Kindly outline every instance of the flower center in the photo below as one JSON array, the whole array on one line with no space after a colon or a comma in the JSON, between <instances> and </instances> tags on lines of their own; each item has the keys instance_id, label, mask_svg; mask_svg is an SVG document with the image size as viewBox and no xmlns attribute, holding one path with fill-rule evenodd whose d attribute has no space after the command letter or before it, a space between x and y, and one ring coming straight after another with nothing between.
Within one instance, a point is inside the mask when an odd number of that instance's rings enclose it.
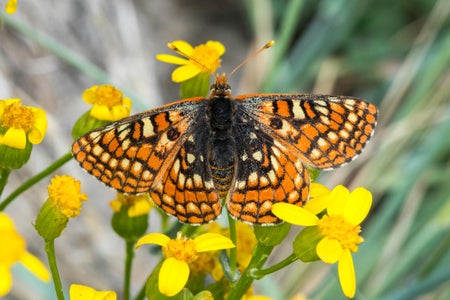
<instances>
[{"instance_id":1,"label":"flower center","mask_svg":"<svg viewBox=\"0 0 450 300\"><path fill-rule=\"evenodd\" d=\"M51 179L51 183L48 187L48 193L50 197L61 212L63 214L70 218L76 216L80 213L81 207L81 202L87 200L86 194L81 194L80 182L67 175L60 176L56 175L55 177Z\"/></svg>"},{"instance_id":2,"label":"flower center","mask_svg":"<svg viewBox=\"0 0 450 300\"><path fill-rule=\"evenodd\" d=\"M348 249L353 252L356 252L358 249L357 245L363 242L365 240L358 234L361 232L361 228L359 225L355 226L346 221L343 216L339 215L332 215L330 216L326 215L318 221L318 227L321 232L328 238L337 240L341 245L344 249Z\"/></svg>"},{"instance_id":3,"label":"flower center","mask_svg":"<svg viewBox=\"0 0 450 300\"><path fill-rule=\"evenodd\" d=\"M122 105L122 102L123 96L122 92L111 85L100 85L96 91L96 104L101 105L105 105L111 108L115 106Z\"/></svg>"},{"instance_id":4,"label":"flower center","mask_svg":"<svg viewBox=\"0 0 450 300\"><path fill-rule=\"evenodd\" d=\"M181 237L179 234L176 239L170 240L167 245L162 247L162 250L166 258L173 257L181 261L185 261L186 263L190 263L197 259L198 255L196 250L195 243L191 240L187 238Z\"/></svg>"},{"instance_id":5,"label":"flower center","mask_svg":"<svg viewBox=\"0 0 450 300\"><path fill-rule=\"evenodd\" d=\"M28 107L22 106L20 103L16 102L7 106L4 111L3 116L0 120L0 124L5 127L9 128L13 127L15 128L22 129L26 132L30 131L33 127L34 115L31 109Z\"/></svg>"},{"instance_id":6,"label":"flower center","mask_svg":"<svg viewBox=\"0 0 450 300\"><path fill-rule=\"evenodd\" d=\"M204 71L213 74L220 65L220 56L218 52L213 48L206 45L200 45L195 47L190 61L193 62L202 69L207 69Z\"/></svg>"}]
</instances>

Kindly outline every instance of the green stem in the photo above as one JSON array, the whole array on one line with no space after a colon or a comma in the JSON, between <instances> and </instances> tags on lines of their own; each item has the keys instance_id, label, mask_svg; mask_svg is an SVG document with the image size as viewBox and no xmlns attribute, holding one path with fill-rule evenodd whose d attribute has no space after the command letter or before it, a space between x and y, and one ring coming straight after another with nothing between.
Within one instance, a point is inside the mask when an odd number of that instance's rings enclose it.
<instances>
[{"instance_id":1,"label":"green stem","mask_svg":"<svg viewBox=\"0 0 450 300\"><path fill-rule=\"evenodd\" d=\"M0 205L0 211L2 211L18 196L35 184L53 172L59 168L67 162L73 157L70 151L61 157L48 167L39 173L29 179L20 186L5 199Z\"/></svg>"},{"instance_id":2,"label":"green stem","mask_svg":"<svg viewBox=\"0 0 450 300\"><path fill-rule=\"evenodd\" d=\"M236 247L230 249L230 258L229 256L230 262L230 268L231 278L236 278L237 266L237 252ZM237 246L237 241L236 224L236 220L231 217L229 213L228 216L229 229L230 233L230 238L235 246Z\"/></svg>"},{"instance_id":3,"label":"green stem","mask_svg":"<svg viewBox=\"0 0 450 300\"><path fill-rule=\"evenodd\" d=\"M131 277L132 263L134 256L134 247L135 241L126 241L126 250L125 271L125 275L123 297L124 300L129 300L130 298L130 291Z\"/></svg>"},{"instance_id":4,"label":"green stem","mask_svg":"<svg viewBox=\"0 0 450 300\"><path fill-rule=\"evenodd\" d=\"M237 282L231 289L229 295L229 299L241 299L246 292L249 288L255 278L254 273L258 271L264 265L268 258L274 247L275 246L268 246L258 242L254 251L253 256L249 264L246 269Z\"/></svg>"},{"instance_id":5,"label":"green stem","mask_svg":"<svg viewBox=\"0 0 450 300\"><path fill-rule=\"evenodd\" d=\"M64 300L64 296L60 277L57 266L56 259L54 244L54 240L52 239L45 242L45 248L47 255L51 272L53 280L55 290L56 294L58 300Z\"/></svg>"},{"instance_id":6,"label":"green stem","mask_svg":"<svg viewBox=\"0 0 450 300\"><path fill-rule=\"evenodd\" d=\"M252 276L257 279L259 279L267 275L277 271L281 269L298 260L297 256L293 253L291 255L287 257L283 260L272 266L265 269L256 270L256 271L252 273Z\"/></svg>"},{"instance_id":7,"label":"green stem","mask_svg":"<svg viewBox=\"0 0 450 300\"><path fill-rule=\"evenodd\" d=\"M0 170L0 197L3 191L6 185L9 175L11 171L11 169L4 168Z\"/></svg>"}]
</instances>

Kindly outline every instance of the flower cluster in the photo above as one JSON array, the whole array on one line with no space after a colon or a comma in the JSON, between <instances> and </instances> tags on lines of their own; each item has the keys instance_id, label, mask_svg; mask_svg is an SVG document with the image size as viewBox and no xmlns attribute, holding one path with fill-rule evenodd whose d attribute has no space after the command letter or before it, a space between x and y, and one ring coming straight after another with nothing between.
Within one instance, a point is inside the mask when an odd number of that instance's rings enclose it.
<instances>
[{"instance_id":1,"label":"flower cluster","mask_svg":"<svg viewBox=\"0 0 450 300\"><path fill-rule=\"evenodd\" d=\"M372 196L370 192L363 188L356 188L351 194L348 189L341 185L339 185L330 192L322 185L314 184L311 189L311 194L316 193L317 197L312 197L307 206L301 207L284 203L278 203L274 205L272 210L275 215L289 223L301 226L311 227L313 231L302 231L299 235L299 239L306 235L310 241L317 241L313 244L317 255L323 262L330 264L338 263L338 271L339 277L344 294L350 298L354 297L356 286L356 280L352 256L351 253L358 251L358 247L364 240L359 234L361 230L360 224L366 217L370 209L372 201ZM311 245L300 245L299 248L311 247ZM300 253L306 253L301 251L303 249L296 249ZM327 213L321 213L325 209ZM301 254L300 259L305 258Z\"/></svg>"}]
</instances>

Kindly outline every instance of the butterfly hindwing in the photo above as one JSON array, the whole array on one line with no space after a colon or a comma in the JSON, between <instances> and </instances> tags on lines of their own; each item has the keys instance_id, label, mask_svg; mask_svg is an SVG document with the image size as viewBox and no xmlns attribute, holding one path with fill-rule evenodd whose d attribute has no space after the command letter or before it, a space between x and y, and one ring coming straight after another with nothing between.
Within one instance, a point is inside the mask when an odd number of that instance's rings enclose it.
<instances>
[{"instance_id":1,"label":"butterfly hindwing","mask_svg":"<svg viewBox=\"0 0 450 300\"><path fill-rule=\"evenodd\" d=\"M210 169L207 163L208 130L196 130L187 135L187 139L181 147L163 178L157 183L151 194L153 201L166 212L177 217L180 221L192 224L198 224L207 223L219 216L221 212L221 205L219 195L214 186ZM198 119L195 126L201 126ZM205 128L206 124L200 128Z\"/></svg>"},{"instance_id":2,"label":"butterfly hindwing","mask_svg":"<svg viewBox=\"0 0 450 300\"><path fill-rule=\"evenodd\" d=\"M275 224L281 221L271 213L271 206L277 202L286 202L302 206L307 199L309 190L309 178L306 170L297 156L271 136L259 129L258 121L251 118L251 116L242 111L237 117L236 124L233 128L233 134L236 140L237 165L234 180L231 185L227 200L227 207L230 214L239 220L250 223L266 224ZM237 111L243 108L238 106Z\"/></svg>"},{"instance_id":3,"label":"butterfly hindwing","mask_svg":"<svg viewBox=\"0 0 450 300\"><path fill-rule=\"evenodd\" d=\"M237 98L251 115L259 122L262 130L296 149L302 161L313 168L324 169L333 169L351 161L360 154L374 132L377 116L377 110L374 105L357 98L341 96L333 96L306 94L292 95L275 94L266 95L259 95L241 96Z\"/></svg>"}]
</instances>

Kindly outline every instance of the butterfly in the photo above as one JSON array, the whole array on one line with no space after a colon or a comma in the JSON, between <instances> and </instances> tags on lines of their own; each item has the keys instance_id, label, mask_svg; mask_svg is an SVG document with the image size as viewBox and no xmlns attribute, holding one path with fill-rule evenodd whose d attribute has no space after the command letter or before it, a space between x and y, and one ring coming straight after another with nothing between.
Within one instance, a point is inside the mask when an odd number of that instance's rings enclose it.
<instances>
[{"instance_id":1,"label":"butterfly","mask_svg":"<svg viewBox=\"0 0 450 300\"><path fill-rule=\"evenodd\" d=\"M255 94L232 97L226 75L216 75L215 83L211 86L209 96L185 99L128 117L92 131L75 141L72 147L73 156L85 170L107 185L123 193L135 194L149 193L154 202L165 212L176 217L182 222L193 224L203 224L214 220L221 214L223 202L232 217L248 223L266 225L282 222L271 211L272 204L279 202L285 202L301 206L308 200L310 180L306 166L322 170L333 169L349 162L359 155L373 134L377 119L377 109L375 105L354 97L307 94Z\"/></svg>"}]
</instances>

